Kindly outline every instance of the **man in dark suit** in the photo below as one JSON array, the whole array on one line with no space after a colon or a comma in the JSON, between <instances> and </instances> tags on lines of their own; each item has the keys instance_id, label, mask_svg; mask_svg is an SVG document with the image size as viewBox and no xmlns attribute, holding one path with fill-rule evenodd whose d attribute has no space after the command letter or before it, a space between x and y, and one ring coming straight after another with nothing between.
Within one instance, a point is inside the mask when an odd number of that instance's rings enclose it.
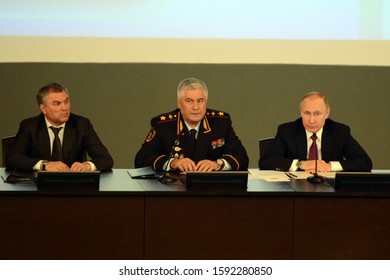
<instances>
[{"instance_id":1,"label":"man in dark suit","mask_svg":"<svg viewBox=\"0 0 390 280\"><path fill-rule=\"evenodd\" d=\"M29 170L66 171L82 171L107 170L113 168L113 160L105 146L102 143L89 120L83 117L70 113L70 103L69 94L66 88L56 83L51 83L42 87L37 94L36 98L39 106L42 113L38 116L26 119L21 122L15 141L6 159L6 166L12 169L19 168ZM91 160L87 161L82 160L87 152Z\"/></svg>"},{"instance_id":2,"label":"man in dark suit","mask_svg":"<svg viewBox=\"0 0 390 280\"><path fill-rule=\"evenodd\" d=\"M372 168L372 161L366 152L352 136L348 126L329 119L330 107L327 98L322 94L318 92L310 92L303 97L300 104L300 109L301 117L293 122L283 124L279 126L274 140L265 150L259 161L259 168L263 169L291 171L302 170L311 173L315 173L315 160L317 159L317 168L318 172L338 171L370 171Z\"/></svg>"},{"instance_id":3,"label":"man in dark suit","mask_svg":"<svg viewBox=\"0 0 390 280\"><path fill-rule=\"evenodd\" d=\"M179 83L177 94L178 109L155 117L151 121L152 127L141 148L138 152L135 159L135 168L151 166L158 171L166 170L193 171L245 170L248 168L248 157L245 149L234 131L229 114L218 110L207 109L208 90L204 82L195 78L188 78Z\"/></svg>"}]
</instances>

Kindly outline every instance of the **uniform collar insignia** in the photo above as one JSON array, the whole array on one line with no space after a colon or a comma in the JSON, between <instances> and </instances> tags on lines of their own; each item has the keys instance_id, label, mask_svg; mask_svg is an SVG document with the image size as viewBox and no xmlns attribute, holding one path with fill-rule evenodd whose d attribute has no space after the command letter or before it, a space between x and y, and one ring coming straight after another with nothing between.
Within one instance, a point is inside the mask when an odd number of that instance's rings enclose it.
<instances>
[{"instance_id":1,"label":"uniform collar insignia","mask_svg":"<svg viewBox=\"0 0 390 280\"><path fill-rule=\"evenodd\" d=\"M210 130L212 130L206 117L203 119L203 126L204 130L203 133L208 133L212 131Z\"/></svg>"},{"instance_id":2,"label":"uniform collar insignia","mask_svg":"<svg viewBox=\"0 0 390 280\"><path fill-rule=\"evenodd\" d=\"M184 125L183 127L183 121L181 119L181 113L179 110L177 117L177 133L175 134L179 135L179 134L183 129Z\"/></svg>"},{"instance_id":3,"label":"uniform collar insignia","mask_svg":"<svg viewBox=\"0 0 390 280\"><path fill-rule=\"evenodd\" d=\"M178 136L179 132L183 130L184 126L184 122L181 117L181 113L179 110L177 120L177 134ZM202 121L202 125L204 130L203 133L208 133L212 131L211 127L206 116L205 116ZM209 112L205 113L208 114L209 114Z\"/></svg>"}]
</instances>

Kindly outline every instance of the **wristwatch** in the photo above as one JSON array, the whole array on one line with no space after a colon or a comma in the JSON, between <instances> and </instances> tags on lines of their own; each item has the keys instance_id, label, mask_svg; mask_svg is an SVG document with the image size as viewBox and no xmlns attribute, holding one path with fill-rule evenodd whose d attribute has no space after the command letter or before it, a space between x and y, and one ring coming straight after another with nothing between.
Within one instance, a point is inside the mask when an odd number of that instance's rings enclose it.
<instances>
[{"instance_id":1,"label":"wristwatch","mask_svg":"<svg viewBox=\"0 0 390 280\"><path fill-rule=\"evenodd\" d=\"M221 159L217 159L216 161L219 166L220 164L220 170L222 170L223 169L225 164L224 160Z\"/></svg>"},{"instance_id":2,"label":"wristwatch","mask_svg":"<svg viewBox=\"0 0 390 280\"><path fill-rule=\"evenodd\" d=\"M301 170L302 165L302 161L300 160L298 160L296 164L297 170Z\"/></svg>"},{"instance_id":3,"label":"wristwatch","mask_svg":"<svg viewBox=\"0 0 390 280\"><path fill-rule=\"evenodd\" d=\"M47 160L43 160L41 166L41 170L45 171L46 169L47 164L48 166L49 161Z\"/></svg>"}]
</instances>

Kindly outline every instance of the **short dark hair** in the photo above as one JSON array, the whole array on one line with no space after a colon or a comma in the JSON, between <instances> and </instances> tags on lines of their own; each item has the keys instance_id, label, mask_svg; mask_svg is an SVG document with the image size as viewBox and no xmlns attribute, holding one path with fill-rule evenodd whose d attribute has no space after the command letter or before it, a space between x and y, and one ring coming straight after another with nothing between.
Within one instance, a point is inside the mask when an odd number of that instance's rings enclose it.
<instances>
[{"instance_id":1,"label":"short dark hair","mask_svg":"<svg viewBox=\"0 0 390 280\"><path fill-rule=\"evenodd\" d=\"M302 103L305 99L314 96L316 96L323 99L325 105L327 110L328 110L330 109L330 105L328 100L326 96L323 94L319 92L315 91L311 91L304 95L302 99L301 98L300 107L301 110Z\"/></svg>"},{"instance_id":2,"label":"short dark hair","mask_svg":"<svg viewBox=\"0 0 390 280\"><path fill-rule=\"evenodd\" d=\"M46 102L47 97L50 92L65 92L69 97L69 93L67 89L58 83L53 82L46 85L39 89L39 90L36 96L36 99L38 103L38 105L43 104L47 103Z\"/></svg>"}]
</instances>

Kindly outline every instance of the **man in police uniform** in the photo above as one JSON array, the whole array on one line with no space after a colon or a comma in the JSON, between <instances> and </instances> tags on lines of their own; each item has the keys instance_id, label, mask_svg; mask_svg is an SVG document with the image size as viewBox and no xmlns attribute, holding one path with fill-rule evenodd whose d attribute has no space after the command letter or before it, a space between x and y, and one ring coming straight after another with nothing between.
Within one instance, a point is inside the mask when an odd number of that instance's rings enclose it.
<instances>
[{"instance_id":1,"label":"man in police uniform","mask_svg":"<svg viewBox=\"0 0 390 280\"><path fill-rule=\"evenodd\" d=\"M246 151L241 142L235 133L229 114L217 110L207 109L208 90L204 82L195 78L187 78L179 83L177 93L178 109L155 117L151 121L151 129L144 142L135 159L135 168L152 166L155 171L172 170L177 170L182 172L191 171L247 170L249 160Z\"/></svg>"}]
</instances>

